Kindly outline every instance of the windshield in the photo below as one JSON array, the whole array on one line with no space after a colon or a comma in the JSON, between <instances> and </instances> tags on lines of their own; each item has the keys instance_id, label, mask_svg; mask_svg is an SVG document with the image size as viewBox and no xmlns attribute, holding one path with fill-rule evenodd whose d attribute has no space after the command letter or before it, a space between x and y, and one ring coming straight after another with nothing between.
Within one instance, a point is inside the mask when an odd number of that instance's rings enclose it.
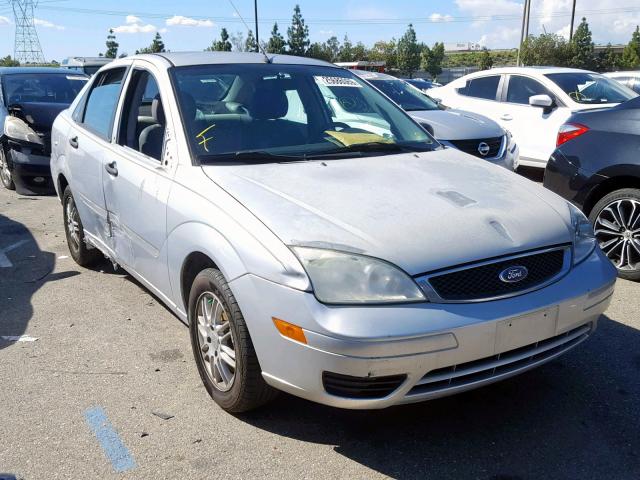
<instances>
[{"instance_id":1,"label":"windshield","mask_svg":"<svg viewBox=\"0 0 640 480\"><path fill-rule=\"evenodd\" d=\"M413 86L402 80L369 80L372 84L383 92L406 111L439 110L438 106L435 102Z\"/></svg>"},{"instance_id":2,"label":"windshield","mask_svg":"<svg viewBox=\"0 0 640 480\"><path fill-rule=\"evenodd\" d=\"M581 104L590 104L621 103L637 96L633 91L613 80L598 74L585 72L571 72L567 73L546 74L546 76L561 88L574 101Z\"/></svg>"},{"instance_id":3,"label":"windshield","mask_svg":"<svg viewBox=\"0 0 640 480\"><path fill-rule=\"evenodd\" d=\"M70 104L85 84L88 79L83 75L69 73L33 74L10 74L2 76L2 84L3 96L6 106L24 103L49 103Z\"/></svg>"},{"instance_id":4,"label":"windshield","mask_svg":"<svg viewBox=\"0 0 640 480\"><path fill-rule=\"evenodd\" d=\"M317 157L384 154L402 151L422 151L434 149L439 145L404 113L381 94L347 70L322 66L259 64L233 64L229 65L204 65L174 68L173 77L185 129L193 152L201 162L244 161L284 161Z\"/></svg>"}]
</instances>

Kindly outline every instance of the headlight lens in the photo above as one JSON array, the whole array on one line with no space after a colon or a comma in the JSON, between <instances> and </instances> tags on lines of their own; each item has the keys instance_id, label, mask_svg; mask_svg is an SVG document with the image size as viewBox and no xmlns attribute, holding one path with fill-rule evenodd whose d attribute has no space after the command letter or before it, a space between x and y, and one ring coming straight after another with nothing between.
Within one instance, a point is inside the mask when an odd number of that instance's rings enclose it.
<instances>
[{"instance_id":1,"label":"headlight lens","mask_svg":"<svg viewBox=\"0 0 640 480\"><path fill-rule=\"evenodd\" d=\"M575 265L585 260L592 252L596 245L596 241L593 227L588 219L578 208L571 204L568 204L571 214L572 229L574 237L573 242L574 251L573 262Z\"/></svg>"},{"instance_id":2,"label":"headlight lens","mask_svg":"<svg viewBox=\"0 0 640 480\"><path fill-rule=\"evenodd\" d=\"M40 137L21 119L12 116L8 116L5 118L4 129L4 134L9 138L16 140L28 142L42 145L43 143Z\"/></svg>"},{"instance_id":3,"label":"headlight lens","mask_svg":"<svg viewBox=\"0 0 640 480\"><path fill-rule=\"evenodd\" d=\"M300 260L310 278L316 296L321 302L336 304L366 304L371 303L375 304L426 301L425 296L411 277L398 268L385 261L366 256L344 252L305 247L293 247L294 251Z\"/></svg>"},{"instance_id":4,"label":"headlight lens","mask_svg":"<svg viewBox=\"0 0 640 480\"><path fill-rule=\"evenodd\" d=\"M507 149L510 150L515 143L512 133L508 130L505 129L505 131L507 139Z\"/></svg>"}]
</instances>

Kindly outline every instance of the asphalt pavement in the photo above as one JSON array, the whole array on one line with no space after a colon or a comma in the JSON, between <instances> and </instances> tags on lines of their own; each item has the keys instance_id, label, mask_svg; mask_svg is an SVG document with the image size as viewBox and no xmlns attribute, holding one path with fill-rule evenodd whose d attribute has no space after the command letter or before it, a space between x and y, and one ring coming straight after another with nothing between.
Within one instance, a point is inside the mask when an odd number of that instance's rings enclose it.
<instances>
[{"instance_id":1,"label":"asphalt pavement","mask_svg":"<svg viewBox=\"0 0 640 480\"><path fill-rule=\"evenodd\" d=\"M510 480L533 479L640 479L640 285L619 280L615 296L594 337L563 357L524 375L475 391L443 399L379 411L349 411L327 408L283 394L274 403L250 414L233 416L222 411L208 396L199 379L192 356L187 328L131 277L106 262L91 270L78 267L69 256L63 231L61 207L56 197L22 197L0 188L0 479L214 479L225 478L473 479Z\"/></svg>"}]
</instances>

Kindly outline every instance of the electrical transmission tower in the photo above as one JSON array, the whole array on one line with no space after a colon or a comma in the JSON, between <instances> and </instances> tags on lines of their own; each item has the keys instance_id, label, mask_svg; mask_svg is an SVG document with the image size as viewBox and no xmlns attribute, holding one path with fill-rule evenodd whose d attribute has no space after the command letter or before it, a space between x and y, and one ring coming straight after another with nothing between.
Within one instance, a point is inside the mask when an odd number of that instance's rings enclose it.
<instances>
[{"instance_id":1,"label":"electrical transmission tower","mask_svg":"<svg viewBox=\"0 0 640 480\"><path fill-rule=\"evenodd\" d=\"M38 2L37 0L10 0L13 8L15 23L15 33L14 58L22 64L44 64L45 60L34 23L34 10Z\"/></svg>"}]
</instances>

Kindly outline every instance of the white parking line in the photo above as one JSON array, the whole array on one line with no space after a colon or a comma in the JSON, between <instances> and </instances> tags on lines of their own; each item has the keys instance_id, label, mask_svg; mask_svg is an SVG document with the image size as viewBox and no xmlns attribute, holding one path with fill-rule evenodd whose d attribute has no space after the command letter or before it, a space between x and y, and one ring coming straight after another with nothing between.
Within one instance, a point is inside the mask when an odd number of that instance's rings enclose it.
<instances>
[{"instance_id":1,"label":"white parking line","mask_svg":"<svg viewBox=\"0 0 640 480\"><path fill-rule=\"evenodd\" d=\"M24 239L5 248L0 250L0 268L11 268L13 265L9 259L6 254L7 253L15 249L28 242L28 239Z\"/></svg>"}]
</instances>

